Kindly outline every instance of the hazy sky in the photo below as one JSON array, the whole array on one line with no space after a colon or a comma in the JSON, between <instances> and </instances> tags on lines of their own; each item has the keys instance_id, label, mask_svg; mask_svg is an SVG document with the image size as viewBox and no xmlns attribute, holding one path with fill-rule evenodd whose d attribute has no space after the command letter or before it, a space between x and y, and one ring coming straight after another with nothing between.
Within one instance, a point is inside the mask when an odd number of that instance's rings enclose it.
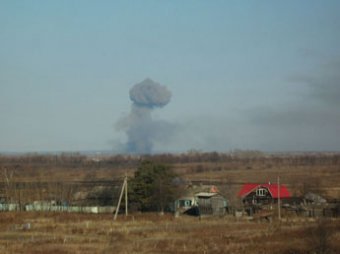
<instances>
[{"instance_id":1,"label":"hazy sky","mask_svg":"<svg viewBox=\"0 0 340 254\"><path fill-rule=\"evenodd\" d=\"M126 133L116 126L131 110L129 91L135 84L149 78L167 87L172 93L171 102L162 108L153 109L152 114L153 120L166 122L170 130L161 134L167 137L154 140L153 152L181 152L193 149L205 151L229 151L233 149L255 149L269 151L340 151L340 1L335 0L247 1L154 0L132 1L87 1L57 0L26 1L4 0L0 2L0 152L111 150L118 151L127 140Z\"/></svg>"}]
</instances>

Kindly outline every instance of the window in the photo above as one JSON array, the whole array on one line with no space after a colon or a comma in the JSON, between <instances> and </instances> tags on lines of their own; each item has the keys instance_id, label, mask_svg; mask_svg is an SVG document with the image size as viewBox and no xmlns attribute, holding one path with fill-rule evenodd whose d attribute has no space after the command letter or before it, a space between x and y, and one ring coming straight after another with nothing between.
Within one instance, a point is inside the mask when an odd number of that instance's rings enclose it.
<instances>
[{"instance_id":1,"label":"window","mask_svg":"<svg viewBox=\"0 0 340 254\"><path fill-rule=\"evenodd\" d=\"M187 207L191 206L191 200L179 200L179 207Z\"/></svg>"},{"instance_id":2,"label":"window","mask_svg":"<svg viewBox=\"0 0 340 254\"><path fill-rule=\"evenodd\" d=\"M263 188L260 188L256 190L256 196L258 196L262 197L266 196L267 192L267 190Z\"/></svg>"}]
</instances>

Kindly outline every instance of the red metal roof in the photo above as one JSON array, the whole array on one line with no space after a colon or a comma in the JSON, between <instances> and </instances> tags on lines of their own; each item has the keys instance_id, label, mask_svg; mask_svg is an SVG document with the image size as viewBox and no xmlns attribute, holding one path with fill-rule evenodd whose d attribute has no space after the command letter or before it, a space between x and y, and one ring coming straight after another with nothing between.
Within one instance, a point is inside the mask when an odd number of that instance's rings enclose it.
<instances>
[{"instance_id":1,"label":"red metal roof","mask_svg":"<svg viewBox=\"0 0 340 254\"><path fill-rule=\"evenodd\" d=\"M278 198L278 192L279 189L277 184L262 184L250 183L246 183L248 184L244 184L242 188L238 194L238 196L242 197L242 198L246 196L250 193L261 187L267 188L273 198ZM291 197L291 195L286 186L282 184L280 184L280 198L287 198Z\"/></svg>"}]
</instances>

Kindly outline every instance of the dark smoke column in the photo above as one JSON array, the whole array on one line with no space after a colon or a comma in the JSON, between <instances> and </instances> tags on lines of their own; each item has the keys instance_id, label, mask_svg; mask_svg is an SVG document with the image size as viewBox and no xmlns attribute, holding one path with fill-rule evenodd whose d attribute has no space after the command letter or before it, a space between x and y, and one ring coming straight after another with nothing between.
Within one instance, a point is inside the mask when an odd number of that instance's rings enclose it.
<instances>
[{"instance_id":1,"label":"dark smoke column","mask_svg":"<svg viewBox=\"0 0 340 254\"><path fill-rule=\"evenodd\" d=\"M162 138L161 135L165 135L164 131L166 124L159 122L153 121L151 114L152 110L158 107L160 108L169 103L171 96L171 92L166 87L159 84L148 78L143 81L135 85L130 91L130 98L133 102L131 112L127 122L126 131L128 139L126 148L129 153L144 154L148 154L152 152L153 142Z\"/></svg>"}]
</instances>

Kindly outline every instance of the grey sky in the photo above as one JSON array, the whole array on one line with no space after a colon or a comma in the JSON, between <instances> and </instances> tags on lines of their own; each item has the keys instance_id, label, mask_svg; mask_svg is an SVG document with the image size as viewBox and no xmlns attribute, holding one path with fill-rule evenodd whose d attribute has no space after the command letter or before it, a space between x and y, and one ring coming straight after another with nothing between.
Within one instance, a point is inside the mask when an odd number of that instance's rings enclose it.
<instances>
[{"instance_id":1,"label":"grey sky","mask_svg":"<svg viewBox=\"0 0 340 254\"><path fill-rule=\"evenodd\" d=\"M233 149L256 149L268 151L307 150L319 151L340 150L339 126L340 82L339 70L340 54L340 2L333 0L269 1L205 1L201 0L175 1L68 1L13 1L0 2L0 152L11 151L19 152L104 150L123 151L122 146L129 139L125 128L116 128L117 122L128 117L131 112L130 88L148 77L165 86L172 94L171 100L164 108L154 108L150 114L154 124L152 129L158 138L153 139L152 152L182 152L192 149L207 151L229 151Z\"/></svg>"}]
</instances>

